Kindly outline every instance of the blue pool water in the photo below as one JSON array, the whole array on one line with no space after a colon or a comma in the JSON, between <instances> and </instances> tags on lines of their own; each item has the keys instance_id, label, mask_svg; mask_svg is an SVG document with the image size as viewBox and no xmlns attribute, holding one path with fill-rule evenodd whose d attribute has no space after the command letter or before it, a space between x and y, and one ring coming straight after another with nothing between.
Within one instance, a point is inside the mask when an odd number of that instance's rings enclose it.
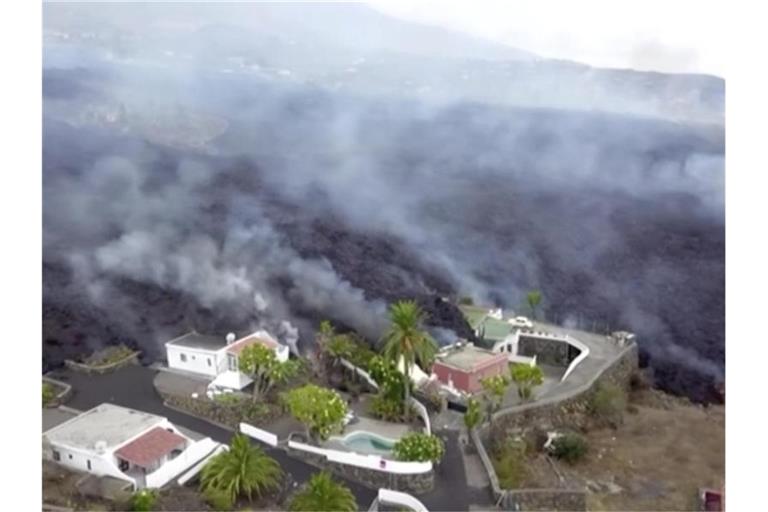
<instances>
[{"instance_id":1,"label":"blue pool water","mask_svg":"<svg viewBox=\"0 0 768 512\"><path fill-rule=\"evenodd\" d=\"M365 431L359 431L351 434L342 440L342 444L354 452L379 455L390 455L394 445L393 441L386 439Z\"/></svg>"}]
</instances>

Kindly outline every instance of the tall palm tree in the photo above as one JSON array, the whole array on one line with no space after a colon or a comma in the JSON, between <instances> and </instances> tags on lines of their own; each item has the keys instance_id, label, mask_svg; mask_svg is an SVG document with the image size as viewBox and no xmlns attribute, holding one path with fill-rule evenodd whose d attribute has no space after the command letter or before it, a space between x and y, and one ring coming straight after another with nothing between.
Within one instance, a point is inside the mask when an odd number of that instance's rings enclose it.
<instances>
[{"instance_id":1,"label":"tall palm tree","mask_svg":"<svg viewBox=\"0 0 768 512\"><path fill-rule=\"evenodd\" d=\"M350 489L344 485L333 480L327 471L322 471L312 476L308 483L291 501L290 510L296 512L353 512L357 510L357 503Z\"/></svg>"},{"instance_id":2,"label":"tall palm tree","mask_svg":"<svg viewBox=\"0 0 768 512\"><path fill-rule=\"evenodd\" d=\"M204 466L201 476L201 487L203 491L213 490L228 493L234 503L238 496L245 495L251 501L253 493L260 495L267 491L278 490L282 471L277 461L270 457L259 447L251 444L245 435L238 433L233 436L229 450L215 456Z\"/></svg>"},{"instance_id":3,"label":"tall palm tree","mask_svg":"<svg viewBox=\"0 0 768 512\"><path fill-rule=\"evenodd\" d=\"M400 301L391 305L389 310L390 322L390 327L384 338L385 343L383 351L385 357L392 360L397 366L402 358L404 372L407 378L404 395L406 419L409 415L410 408L408 404L410 393L410 371L414 364L420 363L423 367L431 363L437 350L437 344L427 332L422 329L422 325L425 318L425 314L415 301Z\"/></svg>"}]
</instances>

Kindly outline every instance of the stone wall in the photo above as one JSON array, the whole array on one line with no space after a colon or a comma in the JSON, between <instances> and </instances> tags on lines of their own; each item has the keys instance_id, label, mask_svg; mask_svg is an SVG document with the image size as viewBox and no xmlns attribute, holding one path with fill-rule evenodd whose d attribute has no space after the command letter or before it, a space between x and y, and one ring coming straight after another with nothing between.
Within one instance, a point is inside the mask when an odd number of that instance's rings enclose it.
<instances>
[{"instance_id":1,"label":"stone wall","mask_svg":"<svg viewBox=\"0 0 768 512\"><path fill-rule=\"evenodd\" d=\"M197 398L166 393L157 391L167 405L173 408L181 410L193 416L200 417L238 431L241 421L256 426L268 424L282 412L280 408L273 404L259 403L255 404L241 403L229 404L217 402L204 396Z\"/></svg>"},{"instance_id":2,"label":"stone wall","mask_svg":"<svg viewBox=\"0 0 768 512\"><path fill-rule=\"evenodd\" d=\"M569 344L564 341L543 337L536 337L523 334L520 334L518 341L518 355L530 357L537 356L537 362L540 364L545 364L554 366L567 367L570 362L568 358L568 352Z\"/></svg>"},{"instance_id":3,"label":"stone wall","mask_svg":"<svg viewBox=\"0 0 768 512\"><path fill-rule=\"evenodd\" d=\"M319 468L328 470L337 475L360 483L375 490L386 488L413 494L423 494L431 491L434 486L434 470L419 474L397 474L330 461L323 455L295 449L286 445L286 451L291 457L299 459Z\"/></svg>"},{"instance_id":4,"label":"stone wall","mask_svg":"<svg viewBox=\"0 0 768 512\"><path fill-rule=\"evenodd\" d=\"M504 510L537 511L586 511L586 494L584 490L564 489L521 489L508 492L501 504Z\"/></svg>"},{"instance_id":5,"label":"stone wall","mask_svg":"<svg viewBox=\"0 0 768 512\"><path fill-rule=\"evenodd\" d=\"M625 389L629 387L630 376L638 368L638 358L637 345L633 344L625 349L621 355L612 365L583 386L574 390L569 396L547 399L501 410L494 414L493 425L491 436L494 440L506 438L509 434L534 425L543 429L550 429L558 427L583 427L587 425L589 403L599 383L609 382L617 385Z\"/></svg>"},{"instance_id":6,"label":"stone wall","mask_svg":"<svg viewBox=\"0 0 768 512\"><path fill-rule=\"evenodd\" d=\"M108 373L132 364L137 364L139 363L138 359L141 353L140 351L136 351L136 352L117 362L101 366L93 366L70 360L65 360L65 366L70 369L80 372L90 374L101 374Z\"/></svg>"},{"instance_id":7,"label":"stone wall","mask_svg":"<svg viewBox=\"0 0 768 512\"><path fill-rule=\"evenodd\" d=\"M492 439L503 440L513 433L518 433L525 428L534 427L546 429L562 426L571 427L585 425L587 418L589 401L600 383L609 383L628 388L631 375L638 368L638 354L637 345L633 344L625 349L619 358L609 367L583 386L574 390L569 396L532 403L501 410L494 415L492 427L471 431L471 438L490 480L490 490L494 503L498 503L503 510L536 511L546 510L555 511L586 511L586 492L582 489L565 488L549 489L522 489L506 490L501 488L485 445Z\"/></svg>"}]
</instances>

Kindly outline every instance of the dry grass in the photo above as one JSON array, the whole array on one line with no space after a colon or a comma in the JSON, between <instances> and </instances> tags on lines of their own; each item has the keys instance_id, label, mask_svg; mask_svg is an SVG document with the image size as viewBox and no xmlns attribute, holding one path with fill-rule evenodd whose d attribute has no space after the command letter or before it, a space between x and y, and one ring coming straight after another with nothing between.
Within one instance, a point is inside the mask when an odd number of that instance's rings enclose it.
<instances>
[{"instance_id":1,"label":"dry grass","mask_svg":"<svg viewBox=\"0 0 768 512\"><path fill-rule=\"evenodd\" d=\"M723 406L699 407L680 400L670 398L654 391L645 391L632 398L637 412L625 414L624 424L616 430L602 429L586 433L590 451L584 461L572 467L560 465L570 480L587 484L588 480L597 483L589 497L589 510L698 510L697 493L700 487L721 487L724 481L725 461L725 412ZM612 490L604 484L611 482L621 487L621 491Z\"/></svg>"}]
</instances>

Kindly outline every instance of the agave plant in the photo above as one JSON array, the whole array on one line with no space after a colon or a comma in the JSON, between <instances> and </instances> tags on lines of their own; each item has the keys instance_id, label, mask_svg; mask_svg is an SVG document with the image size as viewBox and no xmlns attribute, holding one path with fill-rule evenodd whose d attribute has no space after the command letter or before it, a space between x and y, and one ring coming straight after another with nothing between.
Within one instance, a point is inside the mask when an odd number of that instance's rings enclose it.
<instances>
[{"instance_id":1,"label":"agave plant","mask_svg":"<svg viewBox=\"0 0 768 512\"><path fill-rule=\"evenodd\" d=\"M350 489L344 485L333 480L330 474L324 470L312 476L310 480L299 493L295 495L290 505L290 510L296 512L353 512L357 510L357 503Z\"/></svg>"},{"instance_id":2,"label":"agave plant","mask_svg":"<svg viewBox=\"0 0 768 512\"><path fill-rule=\"evenodd\" d=\"M278 463L270 457L259 447L251 444L246 436L238 433L233 437L229 450L217 455L209 461L203 469L201 475L201 487L204 492L214 490L222 491L229 494L233 502L240 496L246 496L250 501L255 493L258 496L270 491L278 489L282 471Z\"/></svg>"}]
</instances>

